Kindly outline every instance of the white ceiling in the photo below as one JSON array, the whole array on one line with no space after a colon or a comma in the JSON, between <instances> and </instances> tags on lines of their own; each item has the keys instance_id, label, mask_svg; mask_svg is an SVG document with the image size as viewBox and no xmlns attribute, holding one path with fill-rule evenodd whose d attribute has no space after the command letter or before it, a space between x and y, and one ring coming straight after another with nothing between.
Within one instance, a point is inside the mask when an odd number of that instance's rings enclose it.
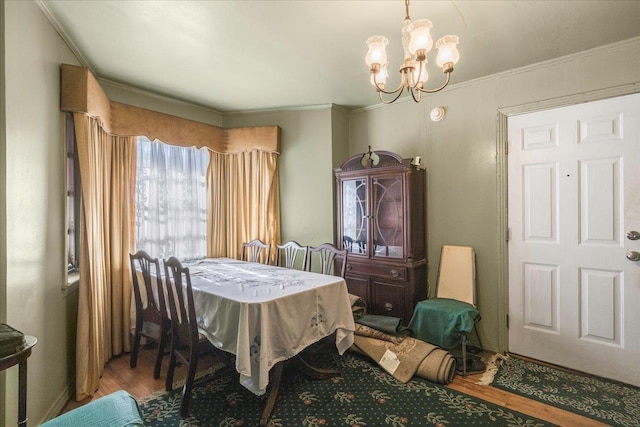
<instances>
[{"instance_id":1,"label":"white ceiling","mask_svg":"<svg viewBox=\"0 0 640 427\"><path fill-rule=\"evenodd\" d=\"M390 87L398 84L399 76L393 71L400 66L402 49L400 37L405 11L404 1L232 1L38 0L60 33L97 77L190 102L223 112L303 106L334 103L350 109L378 103L377 95L369 82L369 71L364 61L366 39L375 34L389 37ZM640 36L640 1L580 1L576 0L512 1L415 1L410 4L411 19L429 18L433 23L433 39L449 34L459 35L461 59L452 75L452 83L461 82L615 42ZM430 87L444 82L444 76L435 64L435 52L430 52Z\"/></svg>"}]
</instances>

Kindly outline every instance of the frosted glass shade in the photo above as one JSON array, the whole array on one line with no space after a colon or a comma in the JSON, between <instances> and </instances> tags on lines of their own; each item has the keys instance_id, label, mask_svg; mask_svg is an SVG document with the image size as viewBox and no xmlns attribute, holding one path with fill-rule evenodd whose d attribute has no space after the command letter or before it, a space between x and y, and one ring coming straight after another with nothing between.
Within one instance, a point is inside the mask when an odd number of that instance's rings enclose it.
<instances>
[{"instance_id":1,"label":"frosted glass shade","mask_svg":"<svg viewBox=\"0 0 640 427\"><path fill-rule=\"evenodd\" d=\"M370 68L372 64L380 64L381 66L387 63L386 45L388 45L388 41L386 37L382 36L374 36L369 38L366 42L369 48L365 59L366 63Z\"/></svg>"},{"instance_id":2,"label":"frosted glass shade","mask_svg":"<svg viewBox=\"0 0 640 427\"><path fill-rule=\"evenodd\" d=\"M438 65L442 67L446 63L452 63L455 65L458 61L460 57L456 46L459 42L458 36L452 35L448 35L439 39L436 43L436 48L438 48L438 53L436 61Z\"/></svg>"},{"instance_id":3,"label":"frosted glass shade","mask_svg":"<svg viewBox=\"0 0 640 427\"><path fill-rule=\"evenodd\" d=\"M374 79L374 73L371 73L371 78L370 80L372 85L376 86L376 82L383 87L386 83L388 76L388 71L387 64L385 64L380 67L380 69L375 77L375 82Z\"/></svg>"},{"instance_id":4,"label":"frosted glass shade","mask_svg":"<svg viewBox=\"0 0 640 427\"><path fill-rule=\"evenodd\" d=\"M428 79L428 73L426 68L427 62L425 61L420 62L414 61L415 68L413 72L413 80L414 84L417 82L424 84Z\"/></svg>"},{"instance_id":5,"label":"frosted glass shade","mask_svg":"<svg viewBox=\"0 0 640 427\"><path fill-rule=\"evenodd\" d=\"M418 50L423 49L428 52L433 48L433 40L430 34L430 30L432 27L431 21L427 19L421 19L412 22L410 30L409 52L414 56Z\"/></svg>"}]
</instances>

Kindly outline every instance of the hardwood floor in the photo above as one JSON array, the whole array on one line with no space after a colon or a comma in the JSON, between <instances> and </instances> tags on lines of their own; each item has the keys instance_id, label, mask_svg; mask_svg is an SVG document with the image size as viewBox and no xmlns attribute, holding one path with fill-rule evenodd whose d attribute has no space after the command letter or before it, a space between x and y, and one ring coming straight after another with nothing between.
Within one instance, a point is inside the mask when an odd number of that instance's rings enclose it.
<instances>
[{"instance_id":1,"label":"hardwood floor","mask_svg":"<svg viewBox=\"0 0 640 427\"><path fill-rule=\"evenodd\" d=\"M114 358L107 364L99 385L99 389L93 398L84 400L80 402L72 401L61 412L65 412L120 389L128 390L137 400L145 397L156 391L164 390L168 358L164 357L161 376L158 380L153 379L153 369L155 353L154 349L141 348L138 357L137 367L131 370L129 366L129 353ZM447 387L490 402L546 421L561 426L578 426L586 427L607 425L597 421L495 388L476 384L483 374L473 374L463 378L457 374L452 383ZM198 371L206 369L214 362L210 357L203 357L199 364ZM185 369L176 369L175 382L183 378Z\"/></svg>"},{"instance_id":2,"label":"hardwood floor","mask_svg":"<svg viewBox=\"0 0 640 427\"><path fill-rule=\"evenodd\" d=\"M160 379L154 379L153 374L156 352L155 348L151 349L141 346L139 350L136 368L130 369L130 354L128 353L112 358L107 364L99 383L99 389L93 397L79 401L71 400L60 413L63 413L121 389L128 391L133 397L139 400L157 391L165 390L166 373L168 369L169 356L165 355L161 369ZM202 356L198 364L198 372L205 370L213 365L214 359L208 356ZM186 369L178 367L175 372L174 379L174 385L185 379Z\"/></svg>"},{"instance_id":3,"label":"hardwood floor","mask_svg":"<svg viewBox=\"0 0 640 427\"><path fill-rule=\"evenodd\" d=\"M551 406L542 403L534 400L504 391L494 387L476 384L479 380L482 374L468 375L465 380L457 374L453 382L448 385L449 388L474 396L509 409L524 413L557 425L564 426L579 426L583 427L600 426L608 426L606 424Z\"/></svg>"}]
</instances>

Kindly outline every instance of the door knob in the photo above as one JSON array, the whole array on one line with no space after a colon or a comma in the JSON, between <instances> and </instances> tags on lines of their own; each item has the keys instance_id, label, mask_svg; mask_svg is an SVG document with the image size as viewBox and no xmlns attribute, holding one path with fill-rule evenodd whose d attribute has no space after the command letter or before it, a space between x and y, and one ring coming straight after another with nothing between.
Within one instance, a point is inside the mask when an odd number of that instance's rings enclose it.
<instances>
[{"instance_id":1,"label":"door knob","mask_svg":"<svg viewBox=\"0 0 640 427\"><path fill-rule=\"evenodd\" d=\"M630 231L626 233L626 235L627 239L632 240L639 240L640 238L640 233L637 231Z\"/></svg>"},{"instance_id":2,"label":"door knob","mask_svg":"<svg viewBox=\"0 0 640 427\"><path fill-rule=\"evenodd\" d=\"M640 261L640 252L634 251L628 251L626 254L626 256L629 260L634 261Z\"/></svg>"}]
</instances>

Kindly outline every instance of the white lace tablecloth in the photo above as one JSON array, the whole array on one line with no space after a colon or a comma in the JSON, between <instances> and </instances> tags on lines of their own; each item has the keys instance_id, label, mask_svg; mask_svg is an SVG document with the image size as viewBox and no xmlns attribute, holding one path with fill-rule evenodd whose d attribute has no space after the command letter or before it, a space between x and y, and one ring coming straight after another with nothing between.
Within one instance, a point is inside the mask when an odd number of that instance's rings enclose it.
<instances>
[{"instance_id":1,"label":"white lace tablecloth","mask_svg":"<svg viewBox=\"0 0 640 427\"><path fill-rule=\"evenodd\" d=\"M200 331L217 347L236 355L236 367L243 385L258 396L265 393L269 380L269 371L276 363L291 358L305 348L336 331L336 346L340 354L344 353L354 341L354 322L345 279L338 277L224 258L210 258L203 260L184 262L182 266L189 267Z\"/></svg>"}]
</instances>

